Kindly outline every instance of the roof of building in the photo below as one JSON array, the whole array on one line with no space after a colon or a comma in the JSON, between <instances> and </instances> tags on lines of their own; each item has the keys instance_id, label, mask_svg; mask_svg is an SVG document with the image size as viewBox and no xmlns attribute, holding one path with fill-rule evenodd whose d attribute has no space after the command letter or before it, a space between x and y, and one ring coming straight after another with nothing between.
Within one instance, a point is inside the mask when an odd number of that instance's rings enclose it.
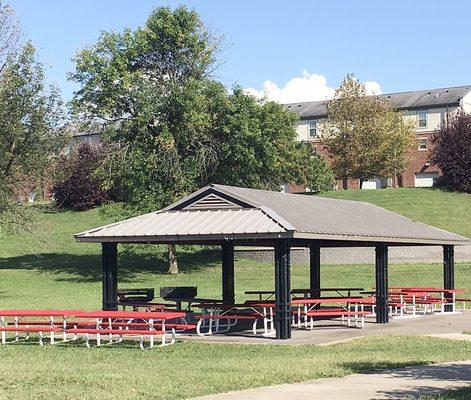
<instances>
[{"instance_id":1,"label":"roof of building","mask_svg":"<svg viewBox=\"0 0 471 400\"><path fill-rule=\"evenodd\" d=\"M291 238L349 242L383 242L393 244L471 244L470 240L462 236L417 222L369 203L326 198L310 195L292 194L220 185L210 185L203 188L162 210L77 234L74 236L78 241L91 242L149 242L158 243L181 242L198 242L223 240Z\"/></svg>"},{"instance_id":2,"label":"roof of building","mask_svg":"<svg viewBox=\"0 0 471 400\"><path fill-rule=\"evenodd\" d=\"M471 85L466 86L452 87L447 88L431 89L385 94L379 95L389 100L396 109L414 109L428 107L451 106L459 105L461 99L471 91ZM301 119L312 118L319 118L327 116L326 101L314 101L312 102L304 102L287 104L285 105L289 110L297 113Z\"/></svg>"}]
</instances>

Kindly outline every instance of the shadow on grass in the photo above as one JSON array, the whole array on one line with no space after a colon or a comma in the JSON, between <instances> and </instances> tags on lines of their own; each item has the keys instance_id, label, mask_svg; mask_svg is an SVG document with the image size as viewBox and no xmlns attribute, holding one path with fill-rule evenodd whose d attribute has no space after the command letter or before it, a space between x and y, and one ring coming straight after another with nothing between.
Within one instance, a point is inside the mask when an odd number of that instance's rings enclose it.
<instances>
[{"instance_id":1,"label":"shadow on grass","mask_svg":"<svg viewBox=\"0 0 471 400\"><path fill-rule=\"evenodd\" d=\"M416 399L429 394L434 393L443 392L443 383L453 386L456 384L471 383L471 371L468 363L427 364L429 363L416 361L406 362L386 362L355 362L342 364L343 367L347 368L354 373L362 374L375 373L381 373L387 375L388 379L401 379L406 381L410 381L410 385L405 383L403 384L404 388L396 389L384 387L375 393L381 398L402 399ZM470 388L462 389L464 395L469 395ZM456 397L456 399L464 398L468 399L468 397Z\"/></svg>"},{"instance_id":2,"label":"shadow on grass","mask_svg":"<svg viewBox=\"0 0 471 400\"><path fill-rule=\"evenodd\" d=\"M60 350L77 349L85 349L88 351L95 349L99 350L103 349L110 350L110 349L117 350L128 349L141 350L139 346L139 341L137 338L133 340L129 339L126 339L122 341L118 341L116 335L110 345L107 335L103 335L101 339L103 343L99 346L96 345L96 339L90 339L90 350L86 346L86 341L81 338L74 340L69 340L64 343L60 337L56 337L55 344L51 346L49 337L45 336L44 339L44 348L52 348ZM29 339L21 338L17 341L15 341L11 338L7 338L7 342L5 346L13 348L14 347L25 348L36 347L40 347L39 342L37 337L30 337ZM163 347L159 345L159 341L155 338L155 349ZM147 349L149 345L149 340L147 336L144 345Z\"/></svg>"},{"instance_id":3,"label":"shadow on grass","mask_svg":"<svg viewBox=\"0 0 471 400\"><path fill-rule=\"evenodd\" d=\"M12 270L21 269L60 274L57 278L58 281L81 283L86 282L101 282L102 277L101 264L101 254L96 254L43 253L41 254L27 254L20 256L4 258L0 258L0 270ZM118 254L118 266L119 282L130 282L140 273L167 274L168 266L166 255L142 252L135 252L126 249ZM192 251L186 251L178 253L178 260L180 271L184 273L189 272L195 272L218 264L220 259L220 252L215 249L201 249Z\"/></svg>"},{"instance_id":4,"label":"shadow on grass","mask_svg":"<svg viewBox=\"0 0 471 400\"><path fill-rule=\"evenodd\" d=\"M395 362L389 361L363 361L359 362L354 362L342 363L342 367L346 368L353 374L358 374L375 373L382 372L388 370L398 369L421 365L427 365L427 362L411 361L399 361Z\"/></svg>"}]
</instances>

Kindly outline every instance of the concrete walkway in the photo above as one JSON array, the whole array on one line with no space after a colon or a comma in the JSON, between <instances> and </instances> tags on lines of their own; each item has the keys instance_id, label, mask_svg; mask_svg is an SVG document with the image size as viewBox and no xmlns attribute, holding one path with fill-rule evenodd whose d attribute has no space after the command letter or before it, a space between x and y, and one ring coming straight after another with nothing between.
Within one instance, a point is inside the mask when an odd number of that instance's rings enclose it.
<instances>
[{"instance_id":1,"label":"concrete walkway","mask_svg":"<svg viewBox=\"0 0 471 400\"><path fill-rule=\"evenodd\" d=\"M292 330L292 339L284 341L276 341L272 338L254 337L251 331L241 332L200 337L195 334L179 335L185 340L194 340L198 342L217 343L250 344L307 345L305 344L326 345L344 342L363 337L390 335L408 335L431 336L467 340L471 339L471 335L463 335L463 331L471 331L471 311L467 310L466 312L453 314L447 313L413 317L393 318L389 324L376 324L373 318L367 318L367 323L363 329L350 328L340 325L338 321L317 321L313 331L296 329Z\"/></svg>"},{"instance_id":2,"label":"concrete walkway","mask_svg":"<svg viewBox=\"0 0 471 400\"><path fill-rule=\"evenodd\" d=\"M330 378L301 383L279 385L201 397L194 400L304 400L319 399L338 400L403 399L409 396L413 397L425 394L431 394L454 388L471 385L471 361L412 367L386 371L382 373L350 375L342 378Z\"/></svg>"}]
</instances>

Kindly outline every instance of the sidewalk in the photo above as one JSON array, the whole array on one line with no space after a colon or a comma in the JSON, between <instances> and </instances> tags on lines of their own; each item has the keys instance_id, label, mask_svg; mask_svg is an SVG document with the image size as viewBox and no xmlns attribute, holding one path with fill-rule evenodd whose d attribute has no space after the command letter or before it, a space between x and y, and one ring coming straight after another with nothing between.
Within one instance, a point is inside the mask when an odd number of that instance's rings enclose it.
<instances>
[{"instance_id":1,"label":"sidewalk","mask_svg":"<svg viewBox=\"0 0 471 400\"><path fill-rule=\"evenodd\" d=\"M202 397L194 400L310 400L315 399L338 400L359 400L402 399L406 396L415 396L440 392L444 390L465 386L471 384L471 361L466 361L413 367L391 370L380 373L351 375L341 378L331 378L293 384L287 384L246 390Z\"/></svg>"},{"instance_id":2,"label":"sidewalk","mask_svg":"<svg viewBox=\"0 0 471 400\"><path fill-rule=\"evenodd\" d=\"M434 336L453 339L471 340L471 335L463 335L462 332L471 329L471 310L461 313L451 313L412 317L393 318L389 324L376 324L373 318L367 318L364 329L355 329L339 325L337 321L320 321L316 323L316 329L312 331L295 329L292 332L292 339L275 343L279 345L329 345L364 337L390 335L407 335ZM195 334L180 335L185 340L194 340L199 342L216 343L261 344L275 344L273 338L256 337L250 332L236 332L219 335L200 337Z\"/></svg>"}]
</instances>

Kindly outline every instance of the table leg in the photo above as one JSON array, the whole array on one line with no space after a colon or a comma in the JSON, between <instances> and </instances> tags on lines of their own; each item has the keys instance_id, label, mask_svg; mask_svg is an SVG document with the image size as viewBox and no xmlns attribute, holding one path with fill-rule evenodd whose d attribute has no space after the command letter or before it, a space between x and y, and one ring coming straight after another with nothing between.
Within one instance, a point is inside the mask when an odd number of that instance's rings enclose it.
<instances>
[{"instance_id":1,"label":"table leg","mask_svg":"<svg viewBox=\"0 0 471 400\"><path fill-rule=\"evenodd\" d=\"M63 341L66 342L67 340L67 335L66 331L67 327L67 316L63 316Z\"/></svg>"},{"instance_id":2,"label":"table leg","mask_svg":"<svg viewBox=\"0 0 471 400\"><path fill-rule=\"evenodd\" d=\"M18 327L18 321L19 321L18 317L14 317L15 327ZM17 330L15 333L15 341L18 341L19 339L19 333Z\"/></svg>"},{"instance_id":3,"label":"table leg","mask_svg":"<svg viewBox=\"0 0 471 400\"><path fill-rule=\"evenodd\" d=\"M165 345L166 338L165 325L165 320L162 320L162 332L163 330L162 339L162 345ZM149 327L151 331L154 330L154 321L151 317L151 319L149 319ZM153 348L154 346L154 341L155 337L154 335L150 335L150 348Z\"/></svg>"},{"instance_id":4,"label":"table leg","mask_svg":"<svg viewBox=\"0 0 471 400\"><path fill-rule=\"evenodd\" d=\"M6 343L6 331L2 331L2 345L5 345ZM0 325L1 327L5 327L5 318L6 317L2 316L0 318Z\"/></svg>"},{"instance_id":5,"label":"table leg","mask_svg":"<svg viewBox=\"0 0 471 400\"><path fill-rule=\"evenodd\" d=\"M54 344L55 334L53 330L50 333L50 342L52 346ZM54 328L54 318L52 315L50 318L50 324L51 328Z\"/></svg>"},{"instance_id":6,"label":"table leg","mask_svg":"<svg viewBox=\"0 0 471 400\"><path fill-rule=\"evenodd\" d=\"M262 308L263 312L263 321L264 333L265 335L268 334L268 317L267 308L265 307Z\"/></svg>"}]
</instances>

